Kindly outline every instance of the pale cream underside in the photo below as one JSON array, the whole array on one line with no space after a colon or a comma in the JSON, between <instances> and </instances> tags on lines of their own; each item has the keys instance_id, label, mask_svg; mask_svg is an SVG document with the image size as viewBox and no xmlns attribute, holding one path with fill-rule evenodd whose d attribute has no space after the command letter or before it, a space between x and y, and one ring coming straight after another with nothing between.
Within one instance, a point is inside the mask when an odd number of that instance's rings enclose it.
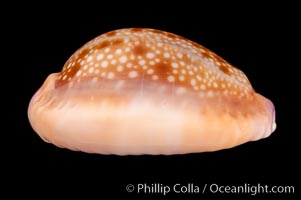
<instances>
[{"instance_id":1,"label":"pale cream underside","mask_svg":"<svg viewBox=\"0 0 301 200\"><path fill-rule=\"evenodd\" d=\"M264 115L260 112L251 116L239 115L235 116L217 111L212 105L203 112L202 109L198 109L201 105L192 102L192 105L178 106L154 103L147 95L133 97L127 104L122 104L110 103L110 101L97 101L93 100L89 101L84 104L80 104L77 100L71 101L62 106L51 107L43 106L35 102L37 98L47 92L52 90L54 86L53 81L56 75L52 75L47 80L31 101L28 113L31 124L34 129L44 140L64 148L92 153L125 155L130 154L180 154L196 152L213 151L228 148L253 140L264 138L270 135L275 128L273 112L273 108L266 108L267 110ZM257 95L264 101L269 101L262 97ZM208 106L204 99L203 106Z\"/></svg>"}]
</instances>

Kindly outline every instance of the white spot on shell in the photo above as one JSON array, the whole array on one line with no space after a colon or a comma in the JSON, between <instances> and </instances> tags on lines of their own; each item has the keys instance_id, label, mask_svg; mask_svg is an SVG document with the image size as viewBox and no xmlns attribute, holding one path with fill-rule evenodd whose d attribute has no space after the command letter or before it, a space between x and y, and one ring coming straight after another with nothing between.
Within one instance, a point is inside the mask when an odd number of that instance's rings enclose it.
<instances>
[{"instance_id":1,"label":"white spot on shell","mask_svg":"<svg viewBox=\"0 0 301 200\"><path fill-rule=\"evenodd\" d=\"M158 80L159 76L158 78L158 75L152 75L152 80Z\"/></svg>"},{"instance_id":2,"label":"white spot on shell","mask_svg":"<svg viewBox=\"0 0 301 200\"><path fill-rule=\"evenodd\" d=\"M128 73L128 75L130 78L134 78L138 76L138 72L136 71L132 71Z\"/></svg>"},{"instance_id":3,"label":"white spot on shell","mask_svg":"<svg viewBox=\"0 0 301 200\"><path fill-rule=\"evenodd\" d=\"M183 54L181 53L177 53L177 57L180 59L184 58L183 57Z\"/></svg>"},{"instance_id":4,"label":"white spot on shell","mask_svg":"<svg viewBox=\"0 0 301 200\"><path fill-rule=\"evenodd\" d=\"M122 52L122 50L120 49L118 49L114 52L117 54L121 54Z\"/></svg>"},{"instance_id":5,"label":"white spot on shell","mask_svg":"<svg viewBox=\"0 0 301 200\"><path fill-rule=\"evenodd\" d=\"M132 53L132 55L130 55L130 59L133 60L135 59L135 57Z\"/></svg>"},{"instance_id":6,"label":"white spot on shell","mask_svg":"<svg viewBox=\"0 0 301 200\"><path fill-rule=\"evenodd\" d=\"M144 65L145 64L145 60L140 60L139 63L139 65Z\"/></svg>"},{"instance_id":7,"label":"white spot on shell","mask_svg":"<svg viewBox=\"0 0 301 200\"><path fill-rule=\"evenodd\" d=\"M106 74L106 72L102 72L101 75L103 78Z\"/></svg>"},{"instance_id":8,"label":"white spot on shell","mask_svg":"<svg viewBox=\"0 0 301 200\"><path fill-rule=\"evenodd\" d=\"M101 62L101 67L106 68L108 66L108 62L106 60Z\"/></svg>"},{"instance_id":9,"label":"white spot on shell","mask_svg":"<svg viewBox=\"0 0 301 200\"><path fill-rule=\"evenodd\" d=\"M103 58L103 54L98 54L97 58L95 59L100 60Z\"/></svg>"},{"instance_id":10,"label":"white spot on shell","mask_svg":"<svg viewBox=\"0 0 301 200\"><path fill-rule=\"evenodd\" d=\"M169 58L170 56L170 54L166 52L162 55L166 58Z\"/></svg>"},{"instance_id":11,"label":"white spot on shell","mask_svg":"<svg viewBox=\"0 0 301 200\"><path fill-rule=\"evenodd\" d=\"M77 70L76 76L79 77L81 75L82 71L80 69L78 72Z\"/></svg>"},{"instance_id":12,"label":"white spot on shell","mask_svg":"<svg viewBox=\"0 0 301 200\"><path fill-rule=\"evenodd\" d=\"M154 70L152 69L148 69L147 72L147 74L153 74L154 72Z\"/></svg>"},{"instance_id":13,"label":"white spot on shell","mask_svg":"<svg viewBox=\"0 0 301 200\"><path fill-rule=\"evenodd\" d=\"M118 65L117 67L117 71L120 72L123 70L123 66L122 65Z\"/></svg>"},{"instance_id":14,"label":"white spot on shell","mask_svg":"<svg viewBox=\"0 0 301 200\"><path fill-rule=\"evenodd\" d=\"M92 61L93 57L92 56L88 56L87 60L88 62Z\"/></svg>"},{"instance_id":15,"label":"white spot on shell","mask_svg":"<svg viewBox=\"0 0 301 200\"><path fill-rule=\"evenodd\" d=\"M119 60L121 63L125 63L127 61L127 57L125 56L123 56L119 58Z\"/></svg>"},{"instance_id":16,"label":"white spot on shell","mask_svg":"<svg viewBox=\"0 0 301 200\"><path fill-rule=\"evenodd\" d=\"M115 75L113 72L109 72L107 76L108 79L113 79Z\"/></svg>"},{"instance_id":17,"label":"white spot on shell","mask_svg":"<svg viewBox=\"0 0 301 200\"><path fill-rule=\"evenodd\" d=\"M132 62L131 64L130 62L126 64L127 69L128 68L131 68L132 66Z\"/></svg>"},{"instance_id":18,"label":"white spot on shell","mask_svg":"<svg viewBox=\"0 0 301 200\"><path fill-rule=\"evenodd\" d=\"M117 61L114 59L111 61L111 64L115 65Z\"/></svg>"},{"instance_id":19,"label":"white spot on shell","mask_svg":"<svg viewBox=\"0 0 301 200\"><path fill-rule=\"evenodd\" d=\"M175 79L173 75L172 77L171 75L167 77L167 80L170 82L174 82Z\"/></svg>"},{"instance_id":20,"label":"white spot on shell","mask_svg":"<svg viewBox=\"0 0 301 200\"><path fill-rule=\"evenodd\" d=\"M154 54L152 53L148 53L147 52L146 57L150 59L154 57Z\"/></svg>"},{"instance_id":21,"label":"white spot on shell","mask_svg":"<svg viewBox=\"0 0 301 200\"><path fill-rule=\"evenodd\" d=\"M205 84L201 84L200 87L201 90L205 90L206 88Z\"/></svg>"},{"instance_id":22,"label":"white spot on shell","mask_svg":"<svg viewBox=\"0 0 301 200\"><path fill-rule=\"evenodd\" d=\"M195 79L191 79L190 82L192 86L195 86L196 84L196 80Z\"/></svg>"},{"instance_id":23,"label":"white spot on shell","mask_svg":"<svg viewBox=\"0 0 301 200\"><path fill-rule=\"evenodd\" d=\"M94 69L93 67L90 67L88 71L88 73L93 73Z\"/></svg>"},{"instance_id":24,"label":"white spot on shell","mask_svg":"<svg viewBox=\"0 0 301 200\"><path fill-rule=\"evenodd\" d=\"M172 65L171 66L174 68L178 68L178 64L174 62L170 64Z\"/></svg>"}]
</instances>

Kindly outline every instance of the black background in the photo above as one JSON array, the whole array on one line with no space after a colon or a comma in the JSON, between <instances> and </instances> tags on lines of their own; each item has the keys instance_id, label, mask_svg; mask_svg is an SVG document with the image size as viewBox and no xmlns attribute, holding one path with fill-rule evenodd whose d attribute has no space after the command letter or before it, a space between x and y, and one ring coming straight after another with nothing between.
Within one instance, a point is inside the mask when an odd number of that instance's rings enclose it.
<instances>
[{"instance_id":1,"label":"black background","mask_svg":"<svg viewBox=\"0 0 301 200\"><path fill-rule=\"evenodd\" d=\"M297 34L295 28L297 23L295 12L284 5L262 6L239 5L229 10L222 7L218 9L214 6L201 6L194 9L194 5L178 8L164 8L148 12L144 10L147 5L131 10L124 9L121 13L113 6L86 6L78 5L78 8L35 4L38 8L24 9L15 9L16 17L6 21L8 26L4 31L11 37L8 58L10 58L11 74L14 75L7 89L16 96L8 100L15 106L9 108L7 119L10 128L5 130L10 139L4 143L8 159L9 186L17 193L22 191L22 195L39 196L38 190L42 192L41 197L50 195L54 197L83 195L88 199L100 199L107 195L121 195L125 198L143 198L150 195L145 194L127 193L125 189L126 184L148 183L146 184L159 183L167 185L193 183L197 185L216 183L222 185L260 184L277 185L294 185L296 194L298 192L297 181L300 156L297 151L298 143L293 114L297 108L292 101L296 98L293 92L298 85L292 77L298 65L293 61L294 51L291 47L297 45L293 37ZM245 72L256 91L272 100L276 108L277 129L269 138L245 144L231 149L208 153L168 156L114 156L95 155L61 149L42 141L32 129L27 119L27 109L30 99L49 74L60 71L66 60L82 45L100 34L116 29L129 27L145 27L159 29L181 35L205 46ZM175 197L204 199L211 197L223 198L222 194L182 194ZM288 199L297 196L290 194L276 194L267 196L257 194L256 199L266 197ZM231 197L251 197L248 195L227 195ZM159 193L155 198L164 198ZM29 189L21 190L28 185Z\"/></svg>"}]
</instances>

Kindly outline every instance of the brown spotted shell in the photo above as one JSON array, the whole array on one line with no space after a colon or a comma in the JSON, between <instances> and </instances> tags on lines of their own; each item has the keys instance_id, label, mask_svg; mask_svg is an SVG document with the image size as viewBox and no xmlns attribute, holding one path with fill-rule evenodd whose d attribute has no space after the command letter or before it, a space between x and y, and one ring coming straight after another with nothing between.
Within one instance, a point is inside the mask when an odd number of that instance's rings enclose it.
<instances>
[{"instance_id":1,"label":"brown spotted shell","mask_svg":"<svg viewBox=\"0 0 301 200\"><path fill-rule=\"evenodd\" d=\"M157 30L133 28L113 31L102 35L89 42L76 52L66 63L57 80L57 87L67 83L78 82L85 80L95 81L108 80L141 79L153 81L159 81L168 84L173 83L178 86L188 89L201 92L208 91L213 92L218 91L226 94L243 96L251 92L252 88L246 76L239 69L235 68L214 53L202 46L175 34Z\"/></svg>"},{"instance_id":2,"label":"brown spotted shell","mask_svg":"<svg viewBox=\"0 0 301 200\"><path fill-rule=\"evenodd\" d=\"M274 107L272 102L254 91L245 74L203 46L177 35L159 30L136 28L130 28L113 31L99 36L89 42L75 52L65 64L61 72L49 75L45 82L31 100L28 111L29 120L34 130L46 141L61 147L93 153L126 155L131 154L179 154L196 152L213 151L233 147L246 142L268 137L276 128Z\"/></svg>"}]
</instances>

